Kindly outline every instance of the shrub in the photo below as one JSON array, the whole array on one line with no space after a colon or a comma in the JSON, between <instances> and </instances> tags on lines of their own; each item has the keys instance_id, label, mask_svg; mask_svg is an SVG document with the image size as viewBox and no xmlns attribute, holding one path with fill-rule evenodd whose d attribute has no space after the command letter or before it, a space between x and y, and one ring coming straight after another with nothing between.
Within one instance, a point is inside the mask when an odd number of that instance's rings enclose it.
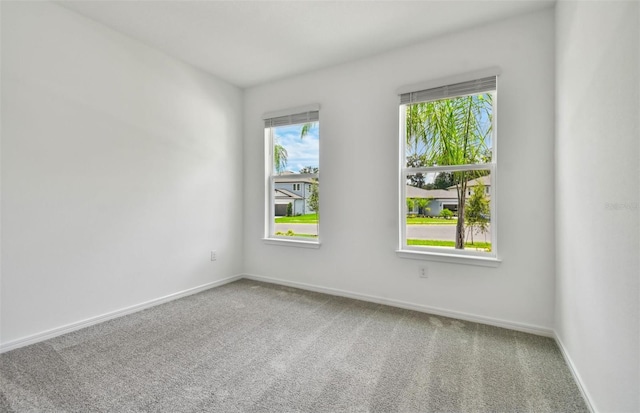
<instances>
[{"instance_id":1,"label":"shrub","mask_svg":"<svg viewBox=\"0 0 640 413\"><path fill-rule=\"evenodd\" d=\"M453 216L453 212L448 209L444 208L446 209L441 210L439 216L448 220L450 220Z\"/></svg>"}]
</instances>

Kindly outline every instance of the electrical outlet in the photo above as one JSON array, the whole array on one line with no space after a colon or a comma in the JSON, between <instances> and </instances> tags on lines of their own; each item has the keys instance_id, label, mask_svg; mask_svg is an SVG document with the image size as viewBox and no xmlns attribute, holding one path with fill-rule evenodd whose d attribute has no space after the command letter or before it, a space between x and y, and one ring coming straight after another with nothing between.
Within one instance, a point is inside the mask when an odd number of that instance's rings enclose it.
<instances>
[{"instance_id":1,"label":"electrical outlet","mask_svg":"<svg viewBox=\"0 0 640 413\"><path fill-rule=\"evenodd\" d=\"M212 252L211 250L210 259L212 261L216 261L217 259L217 253L214 249Z\"/></svg>"},{"instance_id":2,"label":"electrical outlet","mask_svg":"<svg viewBox=\"0 0 640 413\"><path fill-rule=\"evenodd\" d=\"M419 277L422 278L428 278L427 271L426 267L419 267Z\"/></svg>"}]
</instances>

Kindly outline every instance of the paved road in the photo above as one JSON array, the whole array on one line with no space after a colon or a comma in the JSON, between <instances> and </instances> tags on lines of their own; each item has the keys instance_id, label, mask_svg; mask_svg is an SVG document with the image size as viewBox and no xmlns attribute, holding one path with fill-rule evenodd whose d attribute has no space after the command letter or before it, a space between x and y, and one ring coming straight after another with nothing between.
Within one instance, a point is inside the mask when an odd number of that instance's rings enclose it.
<instances>
[{"instance_id":1,"label":"paved road","mask_svg":"<svg viewBox=\"0 0 640 413\"><path fill-rule=\"evenodd\" d=\"M455 231L456 225L407 225L407 238L414 239L448 240L455 241ZM485 241L485 234L474 234L474 240L481 241ZM489 229L486 234L486 241L490 243L491 237L491 233Z\"/></svg>"},{"instance_id":2,"label":"paved road","mask_svg":"<svg viewBox=\"0 0 640 413\"><path fill-rule=\"evenodd\" d=\"M297 234L305 234L318 235L317 226L316 224L306 224L284 223L276 223L275 226L275 232L281 232L285 233L290 230Z\"/></svg>"},{"instance_id":3,"label":"paved road","mask_svg":"<svg viewBox=\"0 0 640 413\"><path fill-rule=\"evenodd\" d=\"M416 239L455 240L455 225L407 225L407 238ZM316 224L275 224L275 231L286 232L290 230L297 234L310 234L317 235L317 228ZM485 235L480 234L478 235L474 235L474 239L480 241L485 241ZM489 230L486 234L486 239L489 243L491 239L491 234Z\"/></svg>"}]
</instances>

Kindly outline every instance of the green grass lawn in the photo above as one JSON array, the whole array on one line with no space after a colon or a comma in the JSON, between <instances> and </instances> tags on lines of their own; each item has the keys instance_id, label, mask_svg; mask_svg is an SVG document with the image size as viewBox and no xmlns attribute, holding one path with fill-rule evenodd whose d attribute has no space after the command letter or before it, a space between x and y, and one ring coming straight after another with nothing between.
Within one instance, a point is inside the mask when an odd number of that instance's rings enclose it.
<instances>
[{"instance_id":1,"label":"green grass lawn","mask_svg":"<svg viewBox=\"0 0 640 413\"><path fill-rule=\"evenodd\" d=\"M311 234L302 234L290 232L285 233L281 232L276 232L275 235L278 236L289 236L296 237L313 238L317 238L318 236L319 235Z\"/></svg>"},{"instance_id":2,"label":"green grass lawn","mask_svg":"<svg viewBox=\"0 0 640 413\"><path fill-rule=\"evenodd\" d=\"M407 225L422 225L426 224L431 225L455 225L458 220L453 218L448 220L443 218L433 217L407 217Z\"/></svg>"},{"instance_id":3,"label":"green grass lawn","mask_svg":"<svg viewBox=\"0 0 640 413\"><path fill-rule=\"evenodd\" d=\"M456 225L456 219L452 219L448 220L443 218L425 217L407 217L407 225ZM289 217L279 217L275 218L275 223L301 223L314 224L318 222L317 214L313 213L304 215Z\"/></svg>"},{"instance_id":4,"label":"green grass lawn","mask_svg":"<svg viewBox=\"0 0 640 413\"><path fill-rule=\"evenodd\" d=\"M275 218L275 223L303 223L314 224L318 222L318 216L314 213L304 215L288 217L279 217Z\"/></svg>"},{"instance_id":5,"label":"green grass lawn","mask_svg":"<svg viewBox=\"0 0 640 413\"><path fill-rule=\"evenodd\" d=\"M428 246L451 247L455 247L455 241L437 240L408 239L407 240L407 245L420 246ZM472 245L469 241L465 243L465 247L469 249L481 249L485 250L491 248L491 242L485 242L475 241Z\"/></svg>"}]
</instances>

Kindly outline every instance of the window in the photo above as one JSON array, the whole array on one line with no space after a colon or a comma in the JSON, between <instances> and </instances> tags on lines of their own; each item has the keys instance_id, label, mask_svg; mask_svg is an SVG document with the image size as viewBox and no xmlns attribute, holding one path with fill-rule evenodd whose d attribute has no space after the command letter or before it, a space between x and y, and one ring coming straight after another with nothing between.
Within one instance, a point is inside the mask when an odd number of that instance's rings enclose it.
<instances>
[{"instance_id":1,"label":"window","mask_svg":"<svg viewBox=\"0 0 640 413\"><path fill-rule=\"evenodd\" d=\"M302 244L318 244L319 236L319 106L315 106L264 115L265 125L265 147L267 184L265 214L265 239L269 241ZM301 191L306 186L309 191Z\"/></svg>"},{"instance_id":2,"label":"window","mask_svg":"<svg viewBox=\"0 0 640 413\"><path fill-rule=\"evenodd\" d=\"M468 257L496 261L496 218L495 213L496 185L496 128L497 76L492 76L410 91L400 95L400 224L400 255L418 256L435 258Z\"/></svg>"}]
</instances>

